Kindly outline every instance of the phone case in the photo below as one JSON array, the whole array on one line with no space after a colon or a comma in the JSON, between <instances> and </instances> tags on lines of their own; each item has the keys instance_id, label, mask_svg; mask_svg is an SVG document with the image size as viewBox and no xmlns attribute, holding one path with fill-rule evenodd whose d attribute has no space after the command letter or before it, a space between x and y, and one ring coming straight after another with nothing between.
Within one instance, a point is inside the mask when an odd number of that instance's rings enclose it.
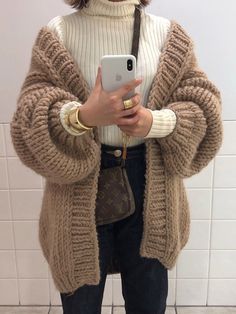
<instances>
[{"instance_id":1,"label":"phone case","mask_svg":"<svg viewBox=\"0 0 236 314\"><path fill-rule=\"evenodd\" d=\"M101 59L102 84L104 90L108 92L112 92L122 86L126 83L136 78L136 56L129 54L124 55L104 55ZM125 96L124 94L123 100L131 98L135 93L135 88L129 92ZM130 70L128 70L127 62L130 58L133 62L133 68Z\"/></svg>"}]
</instances>

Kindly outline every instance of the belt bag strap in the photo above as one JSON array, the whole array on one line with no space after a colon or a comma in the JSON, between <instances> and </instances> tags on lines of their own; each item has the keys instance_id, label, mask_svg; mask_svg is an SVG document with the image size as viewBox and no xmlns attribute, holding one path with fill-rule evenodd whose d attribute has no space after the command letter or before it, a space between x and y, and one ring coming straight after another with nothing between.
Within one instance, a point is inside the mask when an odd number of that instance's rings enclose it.
<instances>
[{"instance_id":1,"label":"belt bag strap","mask_svg":"<svg viewBox=\"0 0 236 314\"><path fill-rule=\"evenodd\" d=\"M140 6L135 6L134 19L133 35L132 44L132 50L131 54L135 56L137 61L138 57L139 43L140 33L141 17Z\"/></svg>"},{"instance_id":2,"label":"belt bag strap","mask_svg":"<svg viewBox=\"0 0 236 314\"><path fill-rule=\"evenodd\" d=\"M135 200L126 170L124 167L117 166L110 168L102 168L99 175L98 182L98 190L96 202L96 222L97 226L115 222L124 219L134 213L135 209ZM135 56L137 61L138 53L138 49L139 45L141 12L138 6L135 7L134 24L133 31L132 50L131 54Z\"/></svg>"}]
</instances>

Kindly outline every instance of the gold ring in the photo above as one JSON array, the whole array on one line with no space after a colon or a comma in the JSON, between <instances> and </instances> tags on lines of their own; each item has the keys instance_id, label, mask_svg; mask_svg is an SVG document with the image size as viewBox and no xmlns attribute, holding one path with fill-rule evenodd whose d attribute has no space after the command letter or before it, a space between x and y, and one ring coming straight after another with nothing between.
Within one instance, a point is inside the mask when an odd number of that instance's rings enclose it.
<instances>
[{"instance_id":1,"label":"gold ring","mask_svg":"<svg viewBox=\"0 0 236 314\"><path fill-rule=\"evenodd\" d=\"M123 101L124 107L125 110L133 107L133 103L131 99L127 99L129 100L125 100Z\"/></svg>"}]
</instances>

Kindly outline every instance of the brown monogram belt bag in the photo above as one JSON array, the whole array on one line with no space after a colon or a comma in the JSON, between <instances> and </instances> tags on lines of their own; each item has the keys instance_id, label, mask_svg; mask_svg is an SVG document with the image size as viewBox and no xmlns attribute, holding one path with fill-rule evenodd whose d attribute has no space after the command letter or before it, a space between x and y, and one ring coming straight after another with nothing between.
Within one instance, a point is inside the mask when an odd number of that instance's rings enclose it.
<instances>
[{"instance_id":1,"label":"brown monogram belt bag","mask_svg":"<svg viewBox=\"0 0 236 314\"><path fill-rule=\"evenodd\" d=\"M96 224L99 225L110 223L123 219L134 213L135 209L135 201L134 197L128 178L125 168L120 166L116 166L111 168L101 169L100 175L98 181L98 191L96 203Z\"/></svg>"}]
</instances>

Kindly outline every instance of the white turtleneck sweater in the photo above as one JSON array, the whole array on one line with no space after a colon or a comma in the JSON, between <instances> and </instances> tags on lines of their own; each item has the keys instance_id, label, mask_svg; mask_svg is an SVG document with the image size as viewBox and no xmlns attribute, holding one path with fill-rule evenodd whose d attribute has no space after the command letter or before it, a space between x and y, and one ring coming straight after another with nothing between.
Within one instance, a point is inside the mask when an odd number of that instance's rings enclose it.
<instances>
[{"instance_id":1,"label":"white turtleneck sweater","mask_svg":"<svg viewBox=\"0 0 236 314\"><path fill-rule=\"evenodd\" d=\"M101 57L106 54L129 54L131 51L135 5L139 4L139 0L125 0L117 2L113 2L108 0L90 0L89 6L65 16L57 16L48 22L48 27L57 34L80 68L84 77L87 81L89 86L92 91L96 78L98 65L100 64ZM152 82L157 70L159 59L170 25L170 21L166 18L149 14L142 9L141 12L141 23L139 47L139 53L137 63L137 77L143 77L143 81L135 90L141 94L141 103L145 108L147 102ZM145 138L158 137L164 137L173 131L176 121L175 113L171 109L152 110L147 108L152 114L152 124L148 134L144 137L137 137L131 136L129 146L137 145L144 142ZM110 125L106 126L98 126L100 141L105 144L117 146L122 146L122 132L117 125ZM65 129L71 134L77 136L81 136L85 131L78 134L69 129L64 121L65 116L72 107L82 105L76 102L68 102L62 108L60 114L60 120Z\"/></svg>"}]
</instances>

